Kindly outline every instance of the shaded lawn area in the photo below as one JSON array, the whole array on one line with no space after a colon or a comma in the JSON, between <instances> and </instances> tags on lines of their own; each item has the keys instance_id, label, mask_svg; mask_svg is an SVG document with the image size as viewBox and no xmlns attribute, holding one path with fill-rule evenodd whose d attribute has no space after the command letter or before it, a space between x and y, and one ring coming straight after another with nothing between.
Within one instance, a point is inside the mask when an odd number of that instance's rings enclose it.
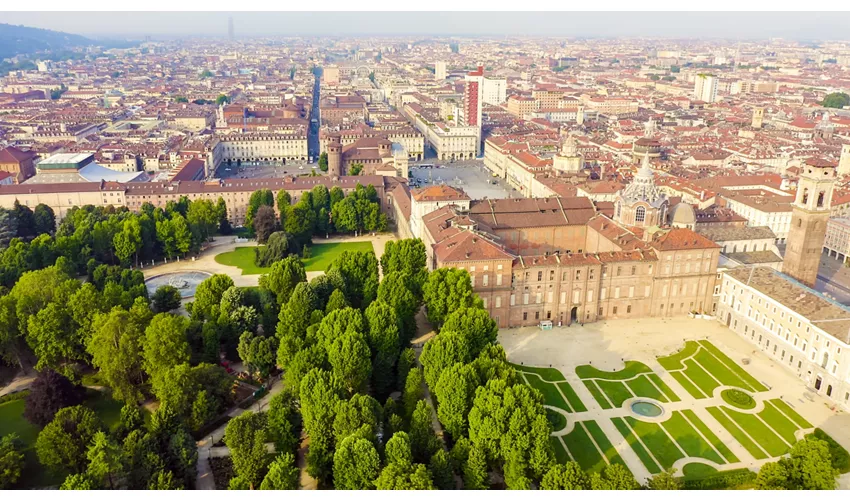
<instances>
[{"instance_id":1,"label":"shaded lawn area","mask_svg":"<svg viewBox=\"0 0 850 500\"><path fill-rule=\"evenodd\" d=\"M518 371L529 373L533 373L539 375L542 380L549 382L557 382L565 380L564 376L557 369L553 368L537 367L521 365L513 363L507 363Z\"/></svg>"},{"instance_id":2,"label":"shaded lawn area","mask_svg":"<svg viewBox=\"0 0 850 500\"><path fill-rule=\"evenodd\" d=\"M255 253L254 249L258 247L237 247L232 251L219 254L215 256L215 261L220 264L237 267L242 270L242 275L247 275L264 274L269 271L269 267L259 267L254 263Z\"/></svg>"},{"instance_id":3,"label":"shaded lawn area","mask_svg":"<svg viewBox=\"0 0 850 500\"><path fill-rule=\"evenodd\" d=\"M706 410L735 438L755 459L763 459L768 458L764 451L726 415L720 407L711 407Z\"/></svg>"},{"instance_id":4,"label":"shaded lawn area","mask_svg":"<svg viewBox=\"0 0 850 500\"><path fill-rule=\"evenodd\" d=\"M683 458L683 454L675 444L657 424L639 421L631 417L625 417L625 420L640 438L659 463L665 469L671 467L676 460Z\"/></svg>"},{"instance_id":5,"label":"shaded lawn area","mask_svg":"<svg viewBox=\"0 0 850 500\"><path fill-rule=\"evenodd\" d=\"M520 373L527 384L539 390L543 395L545 404L557 407L571 413L588 411L586 407L573 389L557 369L526 366L508 363Z\"/></svg>"},{"instance_id":6,"label":"shaded lawn area","mask_svg":"<svg viewBox=\"0 0 850 500\"><path fill-rule=\"evenodd\" d=\"M593 440L585 430L582 422L576 422L576 425L572 432L562 437L575 461L586 471L597 472L601 471L606 464L605 460L593 444ZM597 443L602 450L605 451L601 444ZM609 447L612 443L608 443Z\"/></svg>"},{"instance_id":7,"label":"shaded lawn area","mask_svg":"<svg viewBox=\"0 0 850 500\"><path fill-rule=\"evenodd\" d=\"M731 463L737 462L740 460L732 452L708 427L693 411L694 410L686 409L681 411L682 415L698 430L705 436L718 452L722 455L726 462Z\"/></svg>"},{"instance_id":8,"label":"shaded lawn area","mask_svg":"<svg viewBox=\"0 0 850 500\"><path fill-rule=\"evenodd\" d=\"M536 374L528 373L522 375L528 385L538 390L543 395L544 404L560 408L568 412L572 412L571 408L565 401L554 384L542 381Z\"/></svg>"},{"instance_id":9,"label":"shaded lawn area","mask_svg":"<svg viewBox=\"0 0 850 500\"><path fill-rule=\"evenodd\" d=\"M661 424L685 452L689 457L701 457L715 462L719 464L725 463L725 460L718 455L712 448L696 431L687 419L679 412L673 412L668 420L661 423Z\"/></svg>"},{"instance_id":10,"label":"shaded lawn area","mask_svg":"<svg viewBox=\"0 0 850 500\"><path fill-rule=\"evenodd\" d=\"M35 449L36 440L41 429L24 418L25 400L16 400L0 404L0 437L13 433L17 433L23 444L26 463L25 469L20 480L14 487L20 489L53 486L61 484L64 479L62 475L56 475L42 467L38 460ZM86 400L83 404L94 411L107 428L114 431L120 420L120 411L123 403L115 400L108 394L96 390L86 389Z\"/></svg>"},{"instance_id":11,"label":"shaded lawn area","mask_svg":"<svg viewBox=\"0 0 850 500\"><path fill-rule=\"evenodd\" d=\"M373 251L372 242L366 241L364 242L317 243L311 244L310 249L312 256L307 259L301 259L306 271L325 271L336 258L345 251Z\"/></svg>"},{"instance_id":12,"label":"shaded lawn area","mask_svg":"<svg viewBox=\"0 0 850 500\"><path fill-rule=\"evenodd\" d=\"M552 425L553 431L558 431L566 427L567 423L566 417L562 414L547 408L545 410L548 419Z\"/></svg>"},{"instance_id":13,"label":"shaded lawn area","mask_svg":"<svg viewBox=\"0 0 850 500\"><path fill-rule=\"evenodd\" d=\"M584 383L590 393L591 393L602 409L611 409L612 407L601 390L597 385L595 380L584 380Z\"/></svg>"}]
</instances>

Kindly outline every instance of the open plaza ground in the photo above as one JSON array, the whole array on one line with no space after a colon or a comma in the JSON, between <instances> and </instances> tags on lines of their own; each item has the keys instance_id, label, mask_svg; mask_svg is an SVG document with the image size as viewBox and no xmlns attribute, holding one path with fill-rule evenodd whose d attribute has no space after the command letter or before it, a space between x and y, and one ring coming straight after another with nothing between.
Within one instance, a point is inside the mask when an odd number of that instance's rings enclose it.
<instances>
[{"instance_id":1,"label":"open plaza ground","mask_svg":"<svg viewBox=\"0 0 850 500\"><path fill-rule=\"evenodd\" d=\"M527 384L540 390L554 430L551 439L558 461L576 460L584 469L595 471L611 463L624 463L640 481L669 467L690 478L743 469L755 470L785 454L797 440L819 427L845 448L850 450L850 415L831 410L826 400L809 392L801 380L774 363L733 332L714 321L687 318L638 320L612 321L546 330L531 328L503 330L498 339ZM846 487L846 475L839 482Z\"/></svg>"},{"instance_id":2,"label":"open plaza ground","mask_svg":"<svg viewBox=\"0 0 850 500\"><path fill-rule=\"evenodd\" d=\"M409 170L410 181L416 181L423 187L435 184L446 184L453 187L462 189L473 199L498 199L516 197L521 197L521 194L508 185L503 179L494 177L483 165L483 161L475 160L458 163L445 164L438 161L434 163L441 168L420 168L411 166Z\"/></svg>"}]
</instances>

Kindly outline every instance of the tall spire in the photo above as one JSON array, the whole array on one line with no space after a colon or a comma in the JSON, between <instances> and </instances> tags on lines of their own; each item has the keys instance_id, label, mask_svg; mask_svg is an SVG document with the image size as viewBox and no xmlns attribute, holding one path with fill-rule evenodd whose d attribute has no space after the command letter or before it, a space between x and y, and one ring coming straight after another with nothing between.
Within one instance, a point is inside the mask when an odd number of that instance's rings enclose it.
<instances>
[{"instance_id":1,"label":"tall spire","mask_svg":"<svg viewBox=\"0 0 850 500\"><path fill-rule=\"evenodd\" d=\"M638 177L653 177L653 173L649 161L649 155L645 154L642 159L641 166L637 174Z\"/></svg>"}]
</instances>

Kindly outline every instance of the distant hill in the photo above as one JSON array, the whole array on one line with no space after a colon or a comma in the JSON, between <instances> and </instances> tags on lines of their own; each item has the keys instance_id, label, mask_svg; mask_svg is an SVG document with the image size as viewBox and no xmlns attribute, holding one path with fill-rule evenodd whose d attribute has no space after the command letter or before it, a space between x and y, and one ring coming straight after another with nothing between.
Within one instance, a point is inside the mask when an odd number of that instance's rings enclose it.
<instances>
[{"instance_id":1,"label":"distant hill","mask_svg":"<svg viewBox=\"0 0 850 500\"><path fill-rule=\"evenodd\" d=\"M71 47L93 45L97 43L83 36L43 29L0 23L0 59L9 58L19 54L29 54L41 51L61 51Z\"/></svg>"}]
</instances>

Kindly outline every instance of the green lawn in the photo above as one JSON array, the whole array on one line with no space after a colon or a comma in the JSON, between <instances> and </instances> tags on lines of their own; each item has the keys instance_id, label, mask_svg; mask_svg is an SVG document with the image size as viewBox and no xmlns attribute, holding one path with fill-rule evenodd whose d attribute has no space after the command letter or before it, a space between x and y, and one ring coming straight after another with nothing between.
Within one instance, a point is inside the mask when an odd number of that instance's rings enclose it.
<instances>
[{"instance_id":1,"label":"green lawn","mask_svg":"<svg viewBox=\"0 0 850 500\"><path fill-rule=\"evenodd\" d=\"M546 408L547 417L552 425L553 431L558 431L565 428L567 424L567 420L565 416L558 412L552 410L548 408Z\"/></svg>"},{"instance_id":2,"label":"green lawn","mask_svg":"<svg viewBox=\"0 0 850 500\"><path fill-rule=\"evenodd\" d=\"M324 271L343 251L373 251L372 242L365 242L315 243L310 248L312 255L309 259L301 259L306 271ZM219 254L215 256L215 261L220 264L237 267L242 270L242 275L249 275L264 274L268 272L269 267L260 267L254 264L255 247L237 247L232 251Z\"/></svg>"},{"instance_id":3,"label":"green lawn","mask_svg":"<svg viewBox=\"0 0 850 500\"><path fill-rule=\"evenodd\" d=\"M544 400L544 404L564 409L566 411L571 412L571 409L559 392L557 387L552 383L545 382L538 377L538 375L532 373L522 374L522 375L527 384L541 392Z\"/></svg>"},{"instance_id":4,"label":"green lawn","mask_svg":"<svg viewBox=\"0 0 850 500\"><path fill-rule=\"evenodd\" d=\"M810 424L782 401L778 399L765 401L765 408L756 415L742 413L726 407L709 408L708 411L756 458L766 458L765 453L772 457L777 457L787 452L796 441L795 432L801 429L811 428Z\"/></svg>"},{"instance_id":5,"label":"green lawn","mask_svg":"<svg viewBox=\"0 0 850 500\"><path fill-rule=\"evenodd\" d=\"M731 386L754 392L767 391L764 386L715 346L706 340L697 341L687 341L683 349L675 354L658 358L659 364L671 373L692 396L699 399L712 396L714 389L721 385Z\"/></svg>"},{"instance_id":6,"label":"green lawn","mask_svg":"<svg viewBox=\"0 0 850 500\"><path fill-rule=\"evenodd\" d=\"M344 251L373 251L373 247L371 242L368 241L364 242L334 243L314 243L310 248L312 255L310 259L301 259L306 271L325 271L334 260Z\"/></svg>"},{"instance_id":7,"label":"green lawn","mask_svg":"<svg viewBox=\"0 0 850 500\"><path fill-rule=\"evenodd\" d=\"M586 407L573 389L558 370L553 368L547 368L524 366L511 363L511 367L515 368L526 384L540 391L544 399L544 404L560 408L570 413L587 411Z\"/></svg>"},{"instance_id":8,"label":"green lawn","mask_svg":"<svg viewBox=\"0 0 850 500\"><path fill-rule=\"evenodd\" d=\"M613 463L625 464L616 452L610 442L598 426L595 421L577 422L573 431L562 437L572 457L585 471L598 472L608 463L594 445L594 440L608 459Z\"/></svg>"},{"instance_id":9,"label":"green lawn","mask_svg":"<svg viewBox=\"0 0 850 500\"><path fill-rule=\"evenodd\" d=\"M657 360L662 367L669 371L672 371L684 369L682 362L683 360L692 356L695 354L699 347L698 343L694 341L687 341L683 349L674 354L657 358Z\"/></svg>"},{"instance_id":10,"label":"green lawn","mask_svg":"<svg viewBox=\"0 0 850 500\"><path fill-rule=\"evenodd\" d=\"M626 423L624 419L617 417L619 418L613 418L612 421L617 429L624 437L630 446L650 473L655 474L661 472L661 468L657 464L648 451L637 439L630 426Z\"/></svg>"},{"instance_id":11,"label":"green lawn","mask_svg":"<svg viewBox=\"0 0 850 500\"><path fill-rule=\"evenodd\" d=\"M581 379L598 378L608 380L624 380L633 378L641 373L651 373L651 369L644 364L636 361L626 361L624 369L613 372L600 370L590 365L584 365L576 367L576 373Z\"/></svg>"},{"instance_id":12,"label":"green lawn","mask_svg":"<svg viewBox=\"0 0 850 500\"><path fill-rule=\"evenodd\" d=\"M25 400L16 400L0 404L0 437L13 433L17 433L23 444L26 461L26 467L21 479L14 487L19 488L36 488L57 485L63 481L62 476L57 476L44 469L38 461L35 449L35 445L40 429L24 418ZM93 390L87 390L87 398L84 405L92 409L109 429L113 430L119 422L122 403L113 399L107 394Z\"/></svg>"},{"instance_id":13,"label":"green lawn","mask_svg":"<svg viewBox=\"0 0 850 500\"><path fill-rule=\"evenodd\" d=\"M237 247L233 251L222 253L215 256L215 261L220 264L237 267L242 270L242 275L251 275L268 273L269 267L260 267L254 264L255 251L253 250L257 247Z\"/></svg>"}]
</instances>

